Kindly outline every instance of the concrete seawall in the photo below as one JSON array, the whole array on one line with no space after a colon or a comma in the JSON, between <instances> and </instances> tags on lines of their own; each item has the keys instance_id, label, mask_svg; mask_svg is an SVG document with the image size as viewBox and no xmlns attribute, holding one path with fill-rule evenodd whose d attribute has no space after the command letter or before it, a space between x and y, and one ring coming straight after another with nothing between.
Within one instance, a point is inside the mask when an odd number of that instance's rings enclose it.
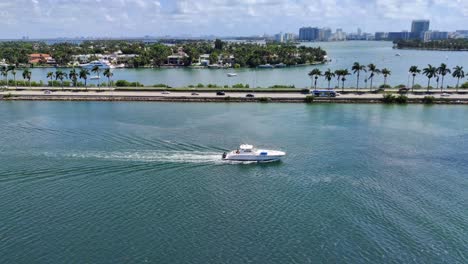
<instances>
[{"instance_id":1,"label":"concrete seawall","mask_svg":"<svg viewBox=\"0 0 468 264\"><path fill-rule=\"evenodd\" d=\"M0 100L9 101L97 101L120 102L184 102L207 103L224 103L228 102L233 103L307 103L305 97L260 97L254 98L228 97L198 97L176 96L165 97L161 96L129 96L115 95L111 96L107 95L30 95L12 95L10 96L0 95ZM366 104L378 104L383 103L382 98L369 98L365 97L361 98L338 97L334 98L314 98L313 102L308 103L338 103L357 104L361 103ZM468 105L468 98L435 98L433 104L453 104ZM410 104L424 104L423 98L408 98L407 103Z\"/></svg>"}]
</instances>

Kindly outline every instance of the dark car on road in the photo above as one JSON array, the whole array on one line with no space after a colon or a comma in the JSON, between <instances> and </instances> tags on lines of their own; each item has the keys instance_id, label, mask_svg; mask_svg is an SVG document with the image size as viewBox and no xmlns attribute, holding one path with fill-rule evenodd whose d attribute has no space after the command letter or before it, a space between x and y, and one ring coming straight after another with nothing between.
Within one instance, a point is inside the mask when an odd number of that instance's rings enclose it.
<instances>
[{"instance_id":1,"label":"dark car on road","mask_svg":"<svg viewBox=\"0 0 468 264\"><path fill-rule=\"evenodd\" d=\"M253 94L247 94L246 97L249 98L253 98L256 96Z\"/></svg>"},{"instance_id":2,"label":"dark car on road","mask_svg":"<svg viewBox=\"0 0 468 264\"><path fill-rule=\"evenodd\" d=\"M401 88L397 91L401 94L404 94L409 92L411 90L408 88Z\"/></svg>"},{"instance_id":3,"label":"dark car on road","mask_svg":"<svg viewBox=\"0 0 468 264\"><path fill-rule=\"evenodd\" d=\"M224 96L225 94L225 92L221 91L219 91L215 94L219 96Z\"/></svg>"}]
</instances>

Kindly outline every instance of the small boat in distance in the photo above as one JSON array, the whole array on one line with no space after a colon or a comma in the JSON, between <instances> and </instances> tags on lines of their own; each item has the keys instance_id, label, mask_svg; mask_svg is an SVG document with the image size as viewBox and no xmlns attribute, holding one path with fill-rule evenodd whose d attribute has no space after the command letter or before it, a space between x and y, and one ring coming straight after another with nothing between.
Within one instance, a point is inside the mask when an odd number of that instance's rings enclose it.
<instances>
[{"instance_id":1,"label":"small boat in distance","mask_svg":"<svg viewBox=\"0 0 468 264\"><path fill-rule=\"evenodd\" d=\"M272 69L275 67L273 65L269 64L262 64L264 65L259 65L258 68L263 69Z\"/></svg>"},{"instance_id":2,"label":"small boat in distance","mask_svg":"<svg viewBox=\"0 0 468 264\"><path fill-rule=\"evenodd\" d=\"M280 159L287 154L281 151L273 150L256 149L251 145L243 144L236 150L232 151L228 153L223 153L222 159L226 161L252 161L261 162L276 161Z\"/></svg>"},{"instance_id":3,"label":"small boat in distance","mask_svg":"<svg viewBox=\"0 0 468 264\"><path fill-rule=\"evenodd\" d=\"M398 57L402 55L400 53L396 53L396 54L394 55Z\"/></svg>"},{"instance_id":4,"label":"small boat in distance","mask_svg":"<svg viewBox=\"0 0 468 264\"><path fill-rule=\"evenodd\" d=\"M235 73L228 73L227 76L230 77L235 77L238 75Z\"/></svg>"}]
</instances>

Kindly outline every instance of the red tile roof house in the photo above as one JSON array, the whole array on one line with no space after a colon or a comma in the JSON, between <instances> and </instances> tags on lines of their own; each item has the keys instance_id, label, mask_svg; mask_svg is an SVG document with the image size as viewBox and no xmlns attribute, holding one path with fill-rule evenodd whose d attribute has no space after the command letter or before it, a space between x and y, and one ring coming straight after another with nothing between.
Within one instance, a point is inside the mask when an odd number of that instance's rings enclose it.
<instances>
[{"instance_id":1,"label":"red tile roof house","mask_svg":"<svg viewBox=\"0 0 468 264\"><path fill-rule=\"evenodd\" d=\"M29 63L32 64L56 64L56 61L48 54L42 54L38 53L40 54L31 54L27 57L29 57Z\"/></svg>"}]
</instances>

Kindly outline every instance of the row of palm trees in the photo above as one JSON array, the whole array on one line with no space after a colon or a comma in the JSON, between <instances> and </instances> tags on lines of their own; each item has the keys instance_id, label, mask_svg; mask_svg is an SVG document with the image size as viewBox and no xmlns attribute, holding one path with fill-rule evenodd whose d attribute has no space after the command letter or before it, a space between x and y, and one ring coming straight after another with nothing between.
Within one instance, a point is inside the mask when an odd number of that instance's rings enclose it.
<instances>
[{"instance_id":1,"label":"row of palm trees","mask_svg":"<svg viewBox=\"0 0 468 264\"><path fill-rule=\"evenodd\" d=\"M73 69L69 71L67 76L67 73L62 71L63 70L57 70L54 72L48 72L47 74L47 78L51 80L51 83L54 79L57 80L55 81L60 80L62 88L63 88L63 83L64 79L70 79L72 82L73 87L76 87L78 83L78 79L80 79L84 80L84 84L86 88L87 86L87 82L89 74L90 76L90 72L89 70L85 68L81 68L79 72L77 72L73 67ZM103 74L108 80L108 85L109 87L111 83L111 79L113 76L113 74L109 68L104 70ZM95 73L97 76L98 81L100 78L101 69L97 66L94 66L91 70L91 72ZM98 85L99 87L99 82Z\"/></svg>"},{"instance_id":2,"label":"row of palm trees","mask_svg":"<svg viewBox=\"0 0 468 264\"><path fill-rule=\"evenodd\" d=\"M446 64L442 63L439 67L435 67L430 64L426 68L422 69L422 73L428 78L428 82L427 89L429 90L431 79L435 77L437 84L436 88L439 88L439 81L441 81L440 89L443 90L444 86L444 79L447 74L452 74L452 78L453 77L457 79L457 83L456 87L458 92L460 79L465 78L465 73L462 66L455 66L452 73L452 70L448 68ZM421 69L418 68L418 66L410 66L409 73L413 75L412 90L414 87L414 82L417 75L421 73Z\"/></svg>"},{"instance_id":3,"label":"row of palm trees","mask_svg":"<svg viewBox=\"0 0 468 264\"><path fill-rule=\"evenodd\" d=\"M439 82L441 79L441 92L444 86L444 79L446 75L452 73L452 76L457 79L457 92L459 85L460 79L465 78L465 73L462 66L457 66L453 68L453 72L448 68L446 64L442 63L439 67L435 67L429 64L428 67L421 70L416 66L411 66L408 73L413 75L412 89L414 89L415 83L414 85L415 77L422 72L428 79L428 84L427 88L429 92L431 79L435 78L437 82L437 88L439 88ZM378 69L375 64L363 65L357 62L355 62L351 68L352 72L356 75L357 80L356 89L359 90L360 78L362 72L367 73L364 82L367 89L367 82L370 81L370 87L372 90L374 77L377 75L382 74L384 78L384 83L383 88L387 87L387 78L391 75L391 71L388 68ZM333 78L337 78L338 88L341 80L342 84L342 90L344 90L344 85L347 76L352 74L346 69L340 69L333 71L329 69L322 73L317 67L308 74L314 82L313 87L317 89L317 81L322 75L328 83L328 89L330 89L330 83Z\"/></svg>"},{"instance_id":4,"label":"row of palm trees","mask_svg":"<svg viewBox=\"0 0 468 264\"><path fill-rule=\"evenodd\" d=\"M63 88L64 79L70 79L75 88L78 84L78 79L84 80L85 87L87 87L87 81L90 74L89 69L81 68L78 73L74 68L67 73L59 69L54 72L48 72L46 77L52 81L54 80L60 80L62 88ZM8 76L10 71L14 79L15 87L16 85L16 75L17 73L16 68L13 64L9 66L3 66L0 70L1 75L6 78L5 79L6 84L8 84ZM22 75L24 80L28 80L29 86L31 87L32 72L27 68L23 70ZM108 80L108 85L110 86L113 75L110 69L104 69L103 74ZM97 66L94 66L90 71L96 74L99 81L100 77L101 69Z\"/></svg>"}]
</instances>

